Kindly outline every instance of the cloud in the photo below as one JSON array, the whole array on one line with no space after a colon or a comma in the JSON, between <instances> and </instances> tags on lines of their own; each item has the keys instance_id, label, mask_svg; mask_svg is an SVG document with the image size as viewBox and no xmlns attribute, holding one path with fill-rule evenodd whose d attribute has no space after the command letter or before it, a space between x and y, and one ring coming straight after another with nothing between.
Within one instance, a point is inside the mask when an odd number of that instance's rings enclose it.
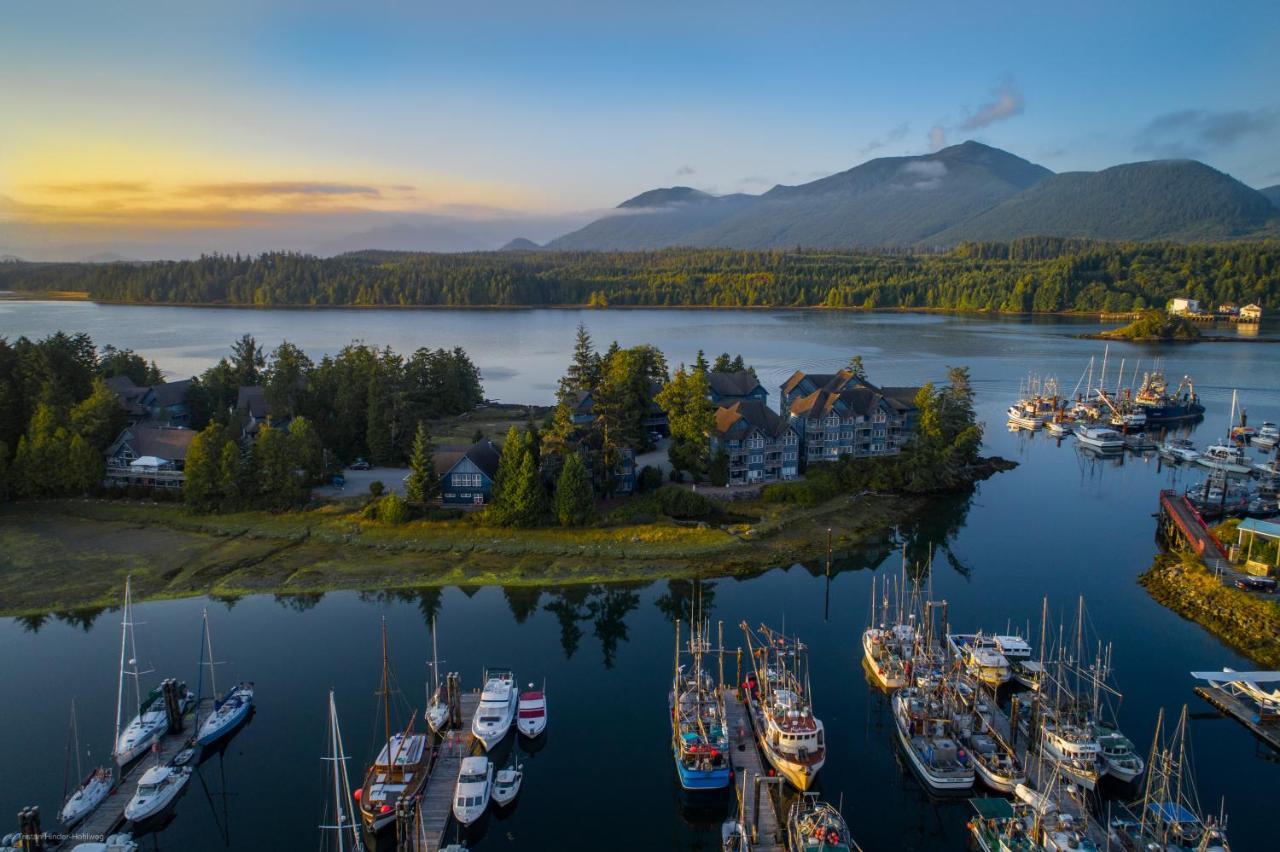
<instances>
[{"instance_id":1,"label":"cloud","mask_svg":"<svg viewBox=\"0 0 1280 852\"><path fill-rule=\"evenodd\" d=\"M695 168L687 164L679 167L674 174L679 177L694 175L696 172Z\"/></svg>"},{"instance_id":2,"label":"cloud","mask_svg":"<svg viewBox=\"0 0 1280 852\"><path fill-rule=\"evenodd\" d=\"M151 186L148 182L134 181L87 181L85 182L63 182L33 185L24 188L48 194L86 194L101 195L124 194L139 194L151 192Z\"/></svg>"},{"instance_id":3,"label":"cloud","mask_svg":"<svg viewBox=\"0 0 1280 852\"><path fill-rule=\"evenodd\" d=\"M930 130L928 135L930 150L935 152L947 146L947 130L940 124L935 124Z\"/></svg>"},{"instance_id":4,"label":"cloud","mask_svg":"<svg viewBox=\"0 0 1280 852\"><path fill-rule=\"evenodd\" d=\"M948 171L946 163L935 160L918 161L910 162L901 167L900 173L909 177L917 179L911 184L912 188L922 190L930 190L939 186Z\"/></svg>"},{"instance_id":5,"label":"cloud","mask_svg":"<svg viewBox=\"0 0 1280 852\"><path fill-rule=\"evenodd\" d=\"M189 197L213 197L229 199L259 198L277 196L358 196L378 199L382 194L378 186L329 182L281 181L265 182L229 182L186 185L178 194Z\"/></svg>"},{"instance_id":6,"label":"cloud","mask_svg":"<svg viewBox=\"0 0 1280 852\"><path fill-rule=\"evenodd\" d=\"M1182 110L1163 114L1154 118L1137 132L1134 150L1166 157L1194 157L1230 146L1248 136L1266 134L1275 127L1280 116L1275 108L1252 110L1216 111L1197 109Z\"/></svg>"},{"instance_id":7,"label":"cloud","mask_svg":"<svg viewBox=\"0 0 1280 852\"><path fill-rule=\"evenodd\" d=\"M883 148L893 143L899 142L907 136L910 130L910 123L904 122L887 131L883 136L872 140L859 151L864 155L876 150Z\"/></svg>"},{"instance_id":8,"label":"cloud","mask_svg":"<svg viewBox=\"0 0 1280 852\"><path fill-rule=\"evenodd\" d=\"M1025 105L1025 99L1011 76L1007 76L992 90L992 100L983 104L960 124L961 130L970 131L980 129L1002 120L1013 117L1022 113Z\"/></svg>"}]
</instances>

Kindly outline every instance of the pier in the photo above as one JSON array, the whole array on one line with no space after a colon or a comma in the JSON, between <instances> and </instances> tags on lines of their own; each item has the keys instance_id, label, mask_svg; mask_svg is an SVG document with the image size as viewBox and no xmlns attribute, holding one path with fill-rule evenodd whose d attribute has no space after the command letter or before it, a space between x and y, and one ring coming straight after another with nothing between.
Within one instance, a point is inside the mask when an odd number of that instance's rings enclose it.
<instances>
[{"instance_id":1,"label":"pier","mask_svg":"<svg viewBox=\"0 0 1280 852\"><path fill-rule=\"evenodd\" d=\"M1233 573L1226 550L1209 528L1203 518L1186 497L1174 490L1162 490L1160 494L1160 505L1159 520L1161 533L1168 541L1181 543L1202 559L1206 566L1216 574Z\"/></svg>"},{"instance_id":2,"label":"pier","mask_svg":"<svg viewBox=\"0 0 1280 852\"><path fill-rule=\"evenodd\" d=\"M139 780L149 767L170 762L183 749L193 746L198 752L187 765L194 769L198 762L200 747L194 744L194 731L189 731L189 723L194 719L195 708L184 715L177 731L162 735L158 742L158 752L151 751L123 769L117 770L116 786L102 803L70 832L72 836L49 848L53 850L70 850L80 843L117 833L125 824L124 809L135 794ZM212 711L213 697L201 699L199 710L202 716Z\"/></svg>"},{"instance_id":3,"label":"pier","mask_svg":"<svg viewBox=\"0 0 1280 852\"><path fill-rule=\"evenodd\" d=\"M1229 716L1247 728L1261 741L1280 754L1280 720L1266 721L1260 715L1256 705L1219 687L1209 686L1195 686L1194 692L1225 715Z\"/></svg>"},{"instance_id":4,"label":"pier","mask_svg":"<svg viewBox=\"0 0 1280 852\"><path fill-rule=\"evenodd\" d=\"M470 731L470 724L479 706L480 696L479 691L461 694L459 702L459 724L453 726L437 747L425 790L419 803L415 829L414 852L436 852L449 844L446 833L452 820L452 800L457 778L463 758L476 753L478 747Z\"/></svg>"},{"instance_id":5,"label":"pier","mask_svg":"<svg viewBox=\"0 0 1280 852\"><path fill-rule=\"evenodd\" d=\"M779 798L770 792L770 787L783 783L779 777L772 776L756 745L750 711L745 701L734 687L722 687L726 723L732 764L736 775L746 776L742 789L744 822L753 839L751 848L760 852L782 852L785 847L784 832L777 812Z\"/></svg>"}]
</instances>

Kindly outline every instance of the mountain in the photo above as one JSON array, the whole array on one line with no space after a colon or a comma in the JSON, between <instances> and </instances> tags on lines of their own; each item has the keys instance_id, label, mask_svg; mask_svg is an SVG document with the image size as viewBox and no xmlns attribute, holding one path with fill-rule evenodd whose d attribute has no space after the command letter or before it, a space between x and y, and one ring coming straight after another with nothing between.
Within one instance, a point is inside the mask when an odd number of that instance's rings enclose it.
<instances>
[{"instance_id":1,"label":"mountain","mask_svg":"<svg viewBox=\"0 0 1280 852\"><path fill-rule=\"evenodd\" d=\"M1103 171L1059 174L999 149L969 141L927 155L877 158L840 173L797 186L777 185L762 195L715 196L689 187L656 188L624 202L606 216L546 244L548 249L597 250L640 250L673 246L759 248L945 247L966 240L1005 240L1020 236L1060 236L1126 240L1195 240L1270 235L1280 232L1278 186L1259 193L1224 174L1196 161L1155 161L1117 166Z\"/></svg>"},{"instance_id":2,"label":"mountain","mask_svg":"<svg viewBox=\"0 0 1280 852\"><path fill-rule=\"evenodd\" d=\"M535 242L523 237L518 237L511 240L501 247L500 251L537 251L542 248Z\"/></svg>"},{"instance_id":3,"label":"mountain","mask_svg":"<svg viewBox=\"0 0 1280 852\"><path fill-rule=\"evenodd\" d=\"M1261 189L1259 192L1270 200L1275 207L1280 208L1280 184Z\"/></svg>"},{"instance_id":4,"label":"mountain","mask_svg":"<svg viewBox=\"0 0 1280 852\"><path fill-rule=\"evenodd\" d=\"M80 262L91 263L137 262L137 258L128 257L112 251L102 251L85 255Z\"/></svg>"},{"instance_id":5,"label":"mountain","mask_svg":"<svg viewBox=\"0 0 1280 852\"><path fill-rule=\"evenodd\" d=\"M1097 172L1060 173L991 209L936 235L934 242L943 246L966 240L1003 240L1024 236L1044 235L1119 240L1209 240L1247 236L1266 227L1269 219L1277 218L1276 209L1263 194L1198 161L1166 160L1120 165Z\"/></svg>"}]
</instances>

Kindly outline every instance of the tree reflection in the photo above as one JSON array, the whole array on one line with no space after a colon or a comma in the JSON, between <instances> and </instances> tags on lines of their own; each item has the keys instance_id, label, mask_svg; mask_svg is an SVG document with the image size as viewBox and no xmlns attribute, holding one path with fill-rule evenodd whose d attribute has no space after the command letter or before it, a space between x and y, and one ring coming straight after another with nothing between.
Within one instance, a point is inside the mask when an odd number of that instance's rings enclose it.
<instances>
[{"instance_id":1,"label":"tree reflection","mask_svg":"<svg viewBox=\"0 0 1280 852\"><path fill-rule=\"evenodd\" d=\"M666 617L669 622L674 623L678 619L687 624L692 621L695 602L701 615L705 617L714 610L715 592L715 583L694 579L672 579L667 581L667 591L655 599L655 605Z\"/></svg>"},{"instance_id":2,"label":"tree reflection","mask_svg":"<svg viewBox=\"0 0 1280 852\"><path fill-rule=\"evenodd\" d=\"M516 624L524 624L530 616L537 611L543 590L538 587L503 586L502 590Z\"/></svg>"},{"instance_id":3,"label":"tree reflection","mask_svg":"<svg viewBox=\"0 0 1280 852\"><path fill-rule=\"evenodd\" d=\"M590 617L590 612L586 610L585 605L594 588L588 585L575 585L551 591L554 599L543 607L555 616L560 626L561 636L561 646L567 660L576 653L583 632L577 623Z\"/></svg>"},{"instance_id":4,"label":"tree reflection","mask_svg":"<svg viewBox=\"0 0 1280 852\"><path fill-rule=\"evenodd\" d=\"M25 632L34 633L38 633L42 627L46 624L50 616L48 613L36 613L17 617L18 623L22 624Z\"/></svg>"},{"instance_id":5,"label":"tree reflection","mask_svg":"<svg viewBox=\"0 0 1280 852\"><path fill-rule=\"evenodd\" d=\"M937 499L929 512L918 514L899 526L898 535L911 576L917 580L924 580L928 572L928 567L939 551L953 569L965 577L971 576L971 569L951 550L950 543L964 527L973 498L972 493Z\"/></svg>"},{"instance_id":6,"label":"tree reflection","mask_svg":"<svg viewBox=\"0 0 1280 852\"><path fill-rule=\"evenodd\" d=\"M628 640L628 630L624 620L627 615L638 608L640 597L637 590L644 584L576 585L547 590L552 598L543 608L554 615L560 625L561 645L567 660L577 652L583 633L582 622L591 621L593 628L593 635L600 640L606 669L613 666L619 644Z\"/></svg>"},{"instance_id":7,"label":"tree reflection","mask_svg":"<svg viewBox=\"0 0 1280 852\"><path fill-rule=\"evenodd\" d=\"M614 664L618 644L628 639L625 616L638 607L640 598L635 586L614 586L606 589L598 600L592 602L594 622L594 634L601 641L604 667L610 670Z\"/></svg>"},{"instance_id":8,"label":"tree reflection","mask_svg":"<svg viewBox=\"0 0 1280 852\"><path fill-rule=\"evenodd\" d=\"M98 607L73 610L56 613L55 617L60 621L70 626L80 627L84 632L88 633L98 617L106 611L108 607Z\"/></svg>"},{"instance_id":9,"label":"tree reflection","mask_svg":"<svg viewBox=\"0 0 1280 852\"><path fill-rule=\"evenodd\" d=\"M278 593L274 595L274 600L283 607L299 613L304 613L316 607L324 597L324 592L314 593L294 593L290 594Z\"/></svg>"}]
</instances>

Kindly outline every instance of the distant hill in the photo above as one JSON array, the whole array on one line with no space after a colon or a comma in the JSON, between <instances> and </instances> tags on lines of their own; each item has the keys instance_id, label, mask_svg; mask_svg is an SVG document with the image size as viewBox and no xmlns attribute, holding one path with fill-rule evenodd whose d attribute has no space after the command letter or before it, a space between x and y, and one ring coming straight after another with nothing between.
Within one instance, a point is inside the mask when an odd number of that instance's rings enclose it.
<instances>
[{"instance_id":1,"label":"distant hill","mask_svg":"<svg viewBox=\"0 0 1280 852\"><path fill-rule=\"evenodd\" d=\"M501 247L500 251L536 251L541 249L541 246L531 240L522 237L518 237L510 241Z\"/></svg>"},{"instance_id":2,"label":"distant hill","mask_svg":"<svg viewBox=\"0 0 1280 852\"><path fill-rule=\"evenodd\" d=\"M84 256L81 260L86 263L105 263L128 262L138 262L136 258L131 258L112 251L105 251L88 254Z\"/></svg>"},{"instance_id":3,"label":"distant hill","mask_svg":"<svg viewBox=\"0 0 1280 852\"><path fill-rule=\"evenodd\" d=\"M549 250L644 250L676 246L758 249L779 248L945 247L967 240L1003 240L1032 235L1134 240L1198 240L1270 235L1280 232L1280 218L1268 197L1203 164L1192 161L1157 161L1119 166L1096 173L1058 174L1000 149L970 141L928 155L877 158L843 172L797 186L776 186L762 195L715 196L686 186L650 190L620 204L613 213L546 244Z\"/></svg>"},{"instance_id":4,"label":"distant hill","mask_svg":"<svg viewBox=\"0 0 1280 852\"><path fill-rule=\"evenodd\" d=\"M1268 198L1277 208L1280 208L1280 184L1272 186L1259 190L1261 194Z\"/></svg>"}]
</instances>

